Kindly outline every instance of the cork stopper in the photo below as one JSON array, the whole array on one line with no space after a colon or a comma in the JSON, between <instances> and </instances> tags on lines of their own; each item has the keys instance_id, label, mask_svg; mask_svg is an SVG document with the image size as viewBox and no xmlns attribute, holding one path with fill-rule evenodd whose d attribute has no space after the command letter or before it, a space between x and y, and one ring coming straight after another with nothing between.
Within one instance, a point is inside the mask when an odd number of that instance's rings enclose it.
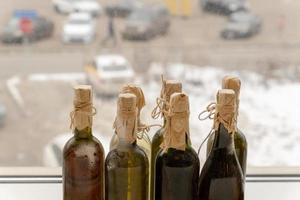
<instances>
[{"instance_id":1,"label":"cork stopper","mask_svg":"<svg viewBox=\"0 0 300 200\"><path fill-rule=\"evenodd\" d=\"M241 82L239 78L235 76L225 76L222 81L222 89L230 89L234 90L235 94L236 94L236 98L239 99L240 90L241 86Z\"/></svg>"},{"instance_id":2,"label":"cork stopper","mask_svg":"<svg viewBox=\"0 0 300 200\"><path fill-rule=\"evenodd\" d=\"M127 140L129 143L133 143L136 139L136 133L137 119L136 121L137 116L136 97L134 94L128 93L121 93L118 98L117 109L117 115L114 124L114 128L119 138Z\"/></svg>"},{"instance_id":3,"label":"cork stopper","mask_svg":"<svg viewBox=\"0 0 300 200\"><path fill-rule=\"evenodd\" d=\"M124 85L121 90L121 93L131 93L135 95L136 97L136 105L138 109L139 112L145 105L145 99L144 94L141 88L136 85L132 84L126 84L128 85Z\"/></svg>"},{"instance_id":4,"label":"cork stopper","mask_svg":"<svg viewBox=\"0 0 300 200\"><path fill-rule=\"evenodd\" d=\"M74 99L73 103L74 105L74 109L71 113L71 120L72 118L71 126L79 130L82 130L87 127L91 127L92 125L93 108L92 105L92 87L89 85L78 85L74 87Z\"/></svg>"},{"instance_id":5,"label":"cork stopper","mask_svg":"<svg viewBox=\"0 0 300 200\"><path fill-rule=\"evenodd\" d=\"M187 95L183 93L175 93L171 95L170 104L170 108L167 113L166 118L167 122L165 131L163 143L162 142L161 148L165 151L169 149L170 148L175 148L175 149L184 151L186 147L186 137L189 137L189 99Z\"/></svg>"},{"instance_id":6,"label":"cork stopper","mask_svg":"<svg viewBox=\"0 0 300 200\"><path fill-rule=\"evenodd\" d=\"M221 89L223 90L219 90L217 94L217 98L216 111L214 119L214 127L216 131L219 127L220 123L222 123L228 131L230 133L232 133L236 131L236 117L235 119L236 111L236 96L234 91L230 89Z\"/></svg>"}]
</instances>

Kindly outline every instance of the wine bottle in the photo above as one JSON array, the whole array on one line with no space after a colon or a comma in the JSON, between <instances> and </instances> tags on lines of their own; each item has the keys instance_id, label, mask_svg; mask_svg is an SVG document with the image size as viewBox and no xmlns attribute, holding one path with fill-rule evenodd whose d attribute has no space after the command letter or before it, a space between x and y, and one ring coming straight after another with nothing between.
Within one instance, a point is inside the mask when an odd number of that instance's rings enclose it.
<instances>
[{"instance_id":1,"label":"wine bottle","mask_svg":"<svg viewBox=\"0 0 300 200\"><path fill-rule=\"evenodd\" d=\"M154 135L152 139L151 148L151 170L150 175L151 173L150 188L150 200L153 200L154 196L155 182L155 161L158 154L160 150L160 146L163 140L163 135L166 124L166 120L162 112L163 123L163 127L158 130ZM170 98L170 96L174 93L178 92L182 92L182 85L180 82L173 80L163 80L160 98L164 100L163 105L163 109L167 110L168 108L167 102L169 102Z\"/></svg>"},{"instance_id":2,"label":"wine bottle","mask_svg":"<svg viewBox=\"0 0 300 200\"><path fill-rule=\"evenodd\" d=\"M218 90L217 98L216 111L214 117L214 131L215 137L211 151L202 169L199 181L198 200L244 200L244 182L243 173L234 148L234 135L236 132L236 108L235 91L227 89Z\"/></svg>"},{"instance_id":3,"label":"wine bottle","mask_svg":"<svg viewBox=\"0 0 300 200\"><path fill-rule=\"evenodd\" d=\"M191 146L189 136L189 103L188 96L182 93L175 93L171 95L170 103L170 107L166 114L166 124L163 141L160 152L156 159L155 180L155 200L197 200L197 190L200 164L197 154Z\"/></svg>"},{"instance_id":4,"label":"wine bottle","mask_svg":"<svg viewBox=\"0 0 300 200\"><path fill-rule=\"evenodd\" d=\"M234 140L235 148L238 159L243 171L244 176L246 176L247 158L247 141L245 136L241 130L237 128L237 132L234 135ZM225 89L231 89L235 91L236 97L237 114L236 117L238 116L239 104L239 96L240 92L241 82L239 78L234 76L225 76L222 81L222 88ZM212 147L214 139L214 134L212 134L208 140L207 147L207 158Z\"/></svg>"},{"instance_id":5,"label":"wine bottle","mask_svg":"<svg viewBox=\"0 0 300 200\"><path fill-rule=\"evenodd\" d=\"M149 164L147 156L143 150L136 144L137 112L136 105L136 96L129 93L119 94L118 100L117 113L114 125L115 130L119 140L116 148L110 151L106 158L105 163L105 196L106 200L146 200L148 197L148 186Z\"/></svg>"},{"instance_id":6,"label":"wine bottle","mask_svg":"<svg viewBox=\"0 0 300 200\"><path fill-rule=\"evenodd\" d=\"M71 126L74 130L74 136L65 144L63 151L63 200L104 200L104 151L102 145L92 134L92 119L93 115L92 94L91 86L83 85L75 86L74 110L71 114L71 120L72 118Z\"/></svg>"},{"instance_id":7,"label":"wine bottle","mask_svg":"<svg viewBox=\"0 0 300 200\"><path fill-rule=\"evenodd\" d=\"M143 132L143 128L145 128L145 124L142 123L140 117L141 111L142 109L145 105L145 99L143 91L140 87L137 86L132 84L128 84L128 85L123 86L121 90L121 93L131 93L135 95L136 96L137 106L137 145L142 148L147 155L150 164L151 152L151 141L148 135ZM112 138L110 144L110 150L114 149L117 147L119 139L118 138L116 133L115 133Z\"/></svg>"}]
</instances>

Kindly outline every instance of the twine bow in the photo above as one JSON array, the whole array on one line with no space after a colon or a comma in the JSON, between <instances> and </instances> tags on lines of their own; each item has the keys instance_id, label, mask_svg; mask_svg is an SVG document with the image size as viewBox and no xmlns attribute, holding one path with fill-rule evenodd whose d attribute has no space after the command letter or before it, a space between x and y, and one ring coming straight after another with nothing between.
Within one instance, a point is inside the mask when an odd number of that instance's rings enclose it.
<instances>
[{"instance_id":1,"label":"twine bow","mask_svg":"<svg viewBox=\"0 0 300 200\"><path fill-rule=\"evenodd\" d=\"M73 129L74 127L75 120L76 114L84 114L89 117L96 115L97 111L95 107L93 107L91 102L74 102L74 110L70 112L70 118L71 120L70 125L70 129ZM93 112L83 111L85 110L89 110L91 107L92 111ZM90 126L92 122L89 120Z\"/></svg>"}]
</instances>

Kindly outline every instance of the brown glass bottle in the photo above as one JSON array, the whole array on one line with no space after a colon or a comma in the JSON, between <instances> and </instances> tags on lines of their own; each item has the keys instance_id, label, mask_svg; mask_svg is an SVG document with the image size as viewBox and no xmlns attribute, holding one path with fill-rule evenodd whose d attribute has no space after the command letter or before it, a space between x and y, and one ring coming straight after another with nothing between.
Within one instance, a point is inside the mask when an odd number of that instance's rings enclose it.
<instances>
[{"instance_id":1,"label":"brown glass bottle","mask_svg":"<svg viewBox=\"0 0 300 200\"><path fill-rule=\"evenodd\" d=\"M101 144L92 134L92 97L91 88L88 86L79 86L75 88L75 94L73 118L74 135L66 144L63 151L63 200L104 200L104 151Z\"/></svg>"},{"instance_id":2,"label":"brown glass bottle","mask_svg":"<svg viewBox=\"0 0 300 200\"><path fill-rule=\"evenodd\" d=\"M234 109L230 110L223 109L223 114L216 110L216 115L222 115L219 121L215 116L215 126L214 124L215 132L215 137L211 151L206 161L201 173L199 181L198 200L244 200L244 178L242 170L236 155L236 152L234 146L234 135L236 127L228 126L228 124L224 125L223 122L233 122L231 125L235 126L233 121L234 116L229 119L228 120L228 116L233 116ZM229 102L227 97L227 95L232 96L230 101L234 102L235 95L233 90L227 90L223 93L221 89L222 95L227 99L223 102ZM228 108L234 104L231 105L219 105L218 107L224 106ZM219 122L216 127L216 121ZM223 121L221 120L226 119Z\"/></svg>"},{"instance_id":3,"label":"brown glass bottle","mask_svg":"<svg viewBox=\"0 0 300 200\"><path fill-rule=\"evenodd\" d=\"M168 120L166 128L165 137L163 143L163 149L160 150L160 154L156 157L155 182L155 200L196 200L197 196L197 191L200 163L197 154L191 146L189 137L188 122L189 109L188 102L188 97L184 94L180 93L176 93L171 96L170 117L168 116Z\"/></svg>"}]
</instances>

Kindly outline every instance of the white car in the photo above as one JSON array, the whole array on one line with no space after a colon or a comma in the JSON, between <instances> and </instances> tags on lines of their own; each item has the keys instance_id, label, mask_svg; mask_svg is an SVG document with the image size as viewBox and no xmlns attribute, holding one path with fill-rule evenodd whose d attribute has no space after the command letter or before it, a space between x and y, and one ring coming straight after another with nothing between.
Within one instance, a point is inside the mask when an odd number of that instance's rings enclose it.
<instances>
[{"instance_id":1,"label":"white car","mask_svg":"<svg viewBox=\"0 0 300 200\"><path fill-rule=\"evenodd\" d=\"M91 65L86 66L87 80L89 83L93 85L94 90L97 94L104 95L114 95L118 94L121 88L124 84L133 83L135 74L133 69L131 65L128 60L124 57L120 55L112 54L107 54L105 55L100 55L96 57Z\"/></svg>"},{"instance_id":2,"label":"white car","mask_svg":"<svg viewBox=\"0 0 300 200\"><path fill-rule=\"evenodd\" d=\"M91 14L92 16L96 16L101 14L103 9L102 8L97 0L52 0L53 2L54 9L59 13L63 13L66 14L74 12L87 12Z\"/></svg>"},{"instance_id":3,"label":"white car","mask_svg":"<svg viewBox=\"0 0 300 200\"><path fill-rule=\"evenodd\" d=\"M78 42L87 44L93 41L96 35L96 25L95 21L91 16L90 14L86 13L72 13L66 22L63 27L62 40L65 44L66 43Z\"/></svg>"}]
</instances>

